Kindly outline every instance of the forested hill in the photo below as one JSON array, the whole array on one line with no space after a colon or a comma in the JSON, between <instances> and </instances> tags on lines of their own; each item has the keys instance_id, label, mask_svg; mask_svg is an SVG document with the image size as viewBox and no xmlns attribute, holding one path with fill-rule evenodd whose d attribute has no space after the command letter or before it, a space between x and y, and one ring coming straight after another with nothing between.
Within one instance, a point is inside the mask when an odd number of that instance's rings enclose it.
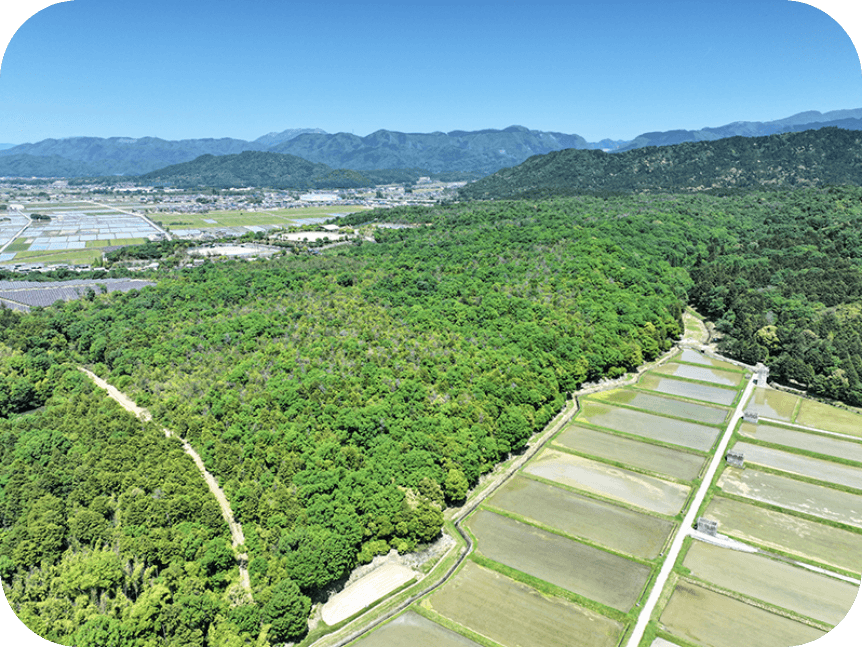
<instances>
[{"instance_id":1,"label":"forested hill","mask_svg":"<svg viewBox=\"0 0 862 647\"><path fill-rule=\"evenodd\" d=\"M236 261L162 272L155 287L61 303L23 315L0 309L0 576L13 609L28 625L57 643L81 647L177 645L276 645L302 637L311 601L356 566L392 549L409 551L439 535L445 506L462 501L468 488L541 428L584 381L617 376L666 350L679 336L682 307L692 301L718 322L727 351L750 362L765 361L777 379L796 382L821 395L862 403L862 187L829 187L739 194L582 196L540 201L493 201L363 212L343 219L354 226L373 219L421 226L375 231L376 244L356 243L315 255L278 257L262 263ZM190 440L222 486L245 533L254 603L230 596L236 576L224 523L180 447L152 426L143 425L94 390L75 367L83 362L152 411L158 422Z\"/></svg>"},{"instance_id":2,"label":"forested hill","mask_svg":"<svg viewBox=\"0 0 862 647\"><path fill-rule=\"evenodd\" d=\"M693 142L664 147L648 147L611 155L600 151L567 150L532 157L521 165L503 170L464 187L460 193L464 199L487 199L550 194L564 194L585 191L692 191L717 188L795 187L831 184L862 185L862 132L833 128L752 138L735 137L709 142Z\"/></svg>"},{"instance_id":3,"label":"forested hill","mask_svg":"<svg viewBox=\"0 0 862 647\"><path fill-rule=\"evenodd\" d=\"M355 171L345 170L335 170L324 164L314 163L292 155L255 151L246 151L238 154L220 156L204 155L192 161L174 165L142 175L137 180L144 183L174 186L183 188L200 186L222 188L251 186L284 189L344 188L366 186L371 183L368 178Z\"/></svg>"}]
</instances>

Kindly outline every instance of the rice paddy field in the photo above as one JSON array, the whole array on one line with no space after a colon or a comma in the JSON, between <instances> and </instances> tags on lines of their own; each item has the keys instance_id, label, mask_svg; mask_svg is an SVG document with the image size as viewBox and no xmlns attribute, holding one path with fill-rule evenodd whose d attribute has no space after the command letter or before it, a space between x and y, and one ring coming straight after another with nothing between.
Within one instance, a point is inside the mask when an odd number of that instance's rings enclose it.
<instances>
[{"instance_id":1,"label":"rice paddy field","mask_svg":"<svg viewBox=\"0 0 862 647\"><path fill-rule=\"evenodd\" d=\"M757 387L746 405L746 411L754 411L760 416L773 419L792 422L795 410L800 398L796 395L762 387Z\"/></svg>"},{"instance_id":2,"label":"rice paddy field","mask_svg":"<svg viewBox=\"0 0 862 647\"><path fill-rule=\"evenodd\" d=\"M826 632L713 591L692 583L681 581L676 586L660 618L660 622L667 630L683 639L708 647L787 647L804 644L823 636Z\"/></svg>"},{"instance_id":3,"label":"rice paddy field","mask_svg":"<svg viewBox=\"0 0 862 647\"><path fill-rule=\"evenodd\" d=\"M697 423L693 423L620 407L616 407L590 400L584 400L577 420L601 427L700 451L707 451L714 443L720 431L718 427L712 427Z\"/></svg>"},{"instance_id":4,"label":"rice paddy field","mask_svg":"<svg viewBox=\"0 0 862 647\"><path fill-rule=\"evenodd\" d=\"M736 372L704 366L698 366L671 362L657 367L652 371L661 374L727 386L738 387L744 378L744 374L741 370Z\"/></svg>"},{"instance_id":5,"label":"rice paddy field","mask_svg":"<svg viewBox=\"0 0 862 647\"><path fill-rule=\"evenodd\" d=\"M800 559L839 569L859 576L862 572L862 534L831 526L782 512L765 508L752 503L717 496L709 503L703 515L719 523L719 532L740 540L794 556Z\"/></svg>"},{"instance_id":6,"label":"rice paddy field","mask_svg":"<svg viewBox=\"0 0 862 647\"><path fill-rule=\"evenodd\" d=\"M476 643L419 615L413 611L407 611L360 640L352 644L363 647L416 647L420 645L433 645L441 647L476 647Z\"/></svg>"},{"instance_id":7,"label":"rice paddy field","mask_svg":"<svg viewBox=\"0 0 862 647\"><path fill-rule=\"evenodd\" d=\"M734 445L734 449L744 454L745 461L777 470L803 476L820 481L862 490L862 469L855 467L792 453L787 451L756 445L745 442L739 442Z\"/></svg>"},{"instance_id":8,"label":"rice paddy field","mask_svg":"<svg viewBox=\"0 0 862 647\"><path fill-rule=\"evenodd\" d=\"M713 425L722 423L727 416L728 410L724 408L714 407L678 399L651 394L628 388L624 388L597 393L590 396L591 399L617 405L623 405L656 413L662 415L682 418Z\"/></svg>"},{"instance_id":9,"label":"rice paddy field","mask_svg":"<svg viewBox=\"0 0 862 647\"><path fill-rule=\"evenodd\" d=\"M855 600L859 586L762 555L737 551L695 541L691 546L684 560L684 566L688 568L692 576L718 586L825 623L835 626L844 618Z\"/></svg>"},{"instance_id":10,"label":"rice paddy field","mask_svg":"<svg viewBox=\"0 0 862 647\"><path fill-rule=\"evenodd\" d=\"M50 216L50 220L32 220L23 231L16 232L16 236L7 247L1 263L53 264L59 263L76 264L92 264L101 254L93 248L110 245L136 244L161 235L160 230L148 222L145 218L90 203L75 203L65 204L51 203L44 206L31 203L26 207L26 213Z\"/></svg>"},{"instance_id":11,"label":"rice paddy field","mask_svg":"<svg viewBox=\"0 0 862 647\"><path fill-rule=\"evenodd\" d=\"M570 602L542 595L530 587L468 561L456 577L422 603L424 607L506 647L616 647L624 629L623 624ZM447 647L448 643L426 642L418 641L404 647L437 646ZM362 647L400 647L403 643L362 643Z\"/></svg>"},{"instance_id":12,"label":"rice paddy field","mask_svg":"<svg viewBox=\"0 0 862 647\"><path fill-rule=\"evenodd\" d=\"M719 479L718 485L724 492L764 503L799 512L823 519L862 528L862 496L839 490L753 469L726 468Z\"/></svg>"},{"instance_id":13,"label":"rice paddy field","mask_svg":"<svg viewBox=\"0 0 862 647\"><path fill-rule=\"evenodd\" d=\"M862 463L862 443L805 431L801 431L765 424L743 423L740 429L741 435L761 441L825 455Z\"/></svg>"},{"instance_id":14,"label":"rice paddy field","mask_svg":"<svg viewBox=\"0 0 862 647\"><path fill-rule=\"evenodd\" d=\"M498 491L486 502L486 506L499 509L518 516L528 521L556 529L562 532L637 558L652 560L659 556L674 527L674 523L668 520L638 512L517 475Z\"/></svg>"},{"instance_id":15,"label":"rice paddy field","mask_svg":"<svg viewBox=\"0 0 862 647\"><path fill-rule=\"evenodd\" d=\"M467 525L478 541L478 553L492 560L614 609L625 612L632 608L639 597L650 575L650 567L599 549L486 510L478 510L470 519Z\"/></svg>"},{"instance_id":16,"label":"rice paddy field","mask_svg":"<svg viewBox=\"0 0 862 647\"><path fill-rule=\"evenodd\" d=\"M677 483L666 481L629 470L615 467L607 464L551 449L544 449L523 468L524 472L571 488L617 501L644 510L664 515L673 516L681 510L689 495L690 487Z\"/></svg>"},{"instance_id":17,"label":"rice paddy field","mask_svg":"<svg viewBox=\"0 0 862 647\"><path fill-rule=\"evenodd\" d=\"M637 385L638 388L674 396L678 396L720 405L730 406L736 399L739 392L734 388L723 388L661 376L651 372L647 372L642 376Z\"/></svg>"},{"instance_id":18,"label":"rice paddy field","mask_svg":"<svg viewBox=\"0 0 862 647\"><path fill-rule=\"evenodd\" d=\"M706 460L704 456L678 450L572 424L562 431L553 441L555 446L566 448L586 455L625 464L629 466L650 471L684 481L691 481L698 477Z\"/></svg>"},{"instance_id":19,"label":"rice paddy field","mask_svg":"<svg viewBox=\"0 0 862 647\"><path fill-rule=\"evenodd\" d=\"M203 230L223 227L272 226L286 227L327 221L335 217L364 210L365 207L353 205L347 206L334 206L292 208L261 211L215 211L208 213L163 213L153 214L153 218L157 219L170 229L194 229ZM312 223L307 221L313 219Z\"/></svg>"},{"instance_id":20,"label":"rice paddy field","mask_svg":"<svg viewBox=\"0 0 862 647\"><path fill-rule=\"evenodd\" d=\"M572 645L617 647L633 623L641 600L674 535L687 504L748 374L732 365L686 349L671 362L643 374L636 385L582 397L577 415L480 506L464 523L476 541L474 557L448 582L418 604L427 631L435 622L476 643L508 647ZM720 534L751 545L751 553L691 540L652 617L652 628L662 635L644 639L643 647L699 646L704 647L787 647L815 640L844 618L860 587L840 577L862 573L862 442L827 434L830 430L862 436L857 413L809 406L796 395L758 387L746 408L788 424L741 424L729 446L744 453L746 469L723 466L700 515L717 521ZM821 433L790 426L804 411ZM387 624L360 644L401 645L382 641ZM408 632L402 640L418 639L420 644L451 644ZM402 624L419 623L408 616Z\"/></svg>"},{"instance_id":21,"label":"rice paddy field","mask_svg":"<svg viewBox=\"0 0 862 647\"><path fill-rule=\"evenodd\" d=\"M714 358L692 349L687 348L682 350L681 354L674 359L679 362L696 364L734 371L741 370L737 366L729 362Z\"/></svg>"}]
</instances>

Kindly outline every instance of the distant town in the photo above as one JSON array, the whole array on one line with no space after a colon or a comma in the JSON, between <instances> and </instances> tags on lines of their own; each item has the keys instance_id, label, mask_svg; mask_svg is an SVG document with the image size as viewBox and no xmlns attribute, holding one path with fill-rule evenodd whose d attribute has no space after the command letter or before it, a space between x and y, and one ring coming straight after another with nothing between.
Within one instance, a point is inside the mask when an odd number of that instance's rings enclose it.
<instances>
[{"instance_id":1,"label":"distant town","mask_svg":"<svg viewBox=\"0 0 862 647\"><path fill-rule=\"evenodd\" d=\"M187 240L210 244L208 253L189 250L187 263L194 264L215 256L252 258L273 255L280 247L261 247L261 243L302 243L314 247L344 243L361 236L370 241L374 238L355 229L340 230L338 226L326 223L339 216L366 209L411 205L431 205L452 199L465 182L439 182L423 176L415 183L326 191L269 190L245 187L191 190L134 185L124 181L113 185L74 185L65 180L42 181L15 179L0 179L0 269L24 273L61 269L80 271L106 266L107 255L125 247L166 240ZM126 267L140 270L155 266L152 262L125 262ZM237 243L240 238L242 245L225 245L221 253L214 253L213 242Z\"/></svg>"}]
</instances>

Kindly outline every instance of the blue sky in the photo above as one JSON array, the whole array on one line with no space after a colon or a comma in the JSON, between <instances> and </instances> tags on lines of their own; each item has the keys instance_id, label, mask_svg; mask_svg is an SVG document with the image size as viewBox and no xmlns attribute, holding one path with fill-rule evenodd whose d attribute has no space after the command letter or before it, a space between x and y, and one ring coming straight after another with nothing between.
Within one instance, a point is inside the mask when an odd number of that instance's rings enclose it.
<instances>
[{"instance_id":1,"label":"blue sky","mask_svg":"<svg viewBox=\"0 0 862 647\"><path fill-rule=\"evenodd\" d=\"M28 20L11 39L0 68L0 142L18 143L78 135L179 138L232 137L247 139L291 127L316 127L365 135L381 128L417 132L503 128L510 125L580 134L592 142L601 138L630 139L645 131L716 126L739 120L772 120L810 109L823 111L862 107L860 60L848 35L832 18L811 6L786 0L678 0L532 1L388 2L171 0L74 0L49 7Z\"/></svg>"}]
</instances>

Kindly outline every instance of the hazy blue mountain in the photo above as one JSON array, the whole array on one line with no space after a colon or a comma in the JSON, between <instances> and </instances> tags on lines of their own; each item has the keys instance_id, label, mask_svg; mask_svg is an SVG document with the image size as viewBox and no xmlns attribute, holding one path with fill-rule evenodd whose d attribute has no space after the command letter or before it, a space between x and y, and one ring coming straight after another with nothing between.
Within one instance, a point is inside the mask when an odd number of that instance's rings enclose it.
<instances>
[{"instance_id":1,"label":"hazy blue mountain","mask_svg":"<svg viewBox=\"0 0 862 647\"><path fill-rule=\"evenodd\" d=\"M623 152L648 146L665 146L686 142L709 141L736 136L755 137L787 132L797 132L831 126L853 130L862 130L862 109L849 109L821 113L817 111L806 111L783 119L766 122L740 121L717 127L708 127L697 130L674 130L643 133L628 143L619 147L616 152Z\"/></svg>"},{"instance_id":2,"label":"hazy blue mountain","mask_svg":"<svg viewBox=\"0 0 862 647\"><path fill-rule=\"evenodd\" d=\"M276 145L294 138L299 135L306 133L323 134L328 134L319 128L295 128L286 130L279 132L271 132L256 139L251 143L259 144L266 148L270 148Z\"/></svg>"},{"instance_id":3,"label":"hazy blue mountain","mask_svg":"<svg viewBox=\"0 0 862 647\"><path fill-rule=\"evenodd\" d=\"M99 168L84 162L69 160L55 155L49 156L36 156L23 154L0 156L0 177L22 177L26 178L35 177L41 178L52 177L81 177L99 175Z\"/></svg>"},{"instance_id":4,"label":"hazy blue mountain","mask_svg":"<svg viewBox=\"0 0 862 647\"><path fill-rule=\"evenodd\" d=\"M361 170L420 167L434 172L455 171L476 171L487 173L521 162L533 155L568 148L586 148L590 145L579 135L531 130L521 126L512 126L502 130L490 129L475 131L460 131L424 133L408 133L380 130L364 137L343 133L327 135L317 134L303 134L271 148L273 152L288 153L316 162L325 163L331 166Z\"/></svg>"},{"instance_id":5,"label":"hazy blue mountain","mask_svg":"<svg viewBox=\"0 0 862 647\"><path fill-rule=\"evenodd\" d=\"M16 145L14 144L0 143L0 150L3 150L14 147Z\"/></svg>"},{"instance_id":6,"label":"hazy blue mountain","mask_svg":"<svg viewBox=\"0 0 862 647\"><path fill-rule=\"evenodd\" d=\"M153 137L135 138L71 137L0 148L0 160L7 156L25 155L41 158L40 162L20 159L6 164L5 168L35 169L46 176L63 176L77 168L87 168L90 175L137 175L195 159L203 155L232 155L247 151L268 151L293 155L332 167L359 170L424 169L431 173L465 173L485 175L522 163L530 157L564 149L594 149L611 152L623 152L649 146L667 146L686 142L711 141L734 136L754 137L833 126L853 130L862 130L862 108L827 112L808 111L770 122L741 121L717 127L644 133L631 141L607 139L592 143L575 134L534 130L519 126L499 129L422 133L406 133L382 129L364 137L342 132L331 134L316 128L295 128L266 134L253 141L228 138L171 141ZM76 166L68 162L82 163L87 166Z\"/></svg>"},{"instance_id":7,"label":"hazy blue mountain","mask_svg":"<svg viewBox=\"0 0 862 647\"><path fill-rule=\"evenodd\" d=\"M54 156L68 160L87 163L97 175L136 175L172 164L188 161L204 154L222 155L239 153L245 150L259 150L265 147L242 140L228 138L216 139L194 139L174 141L151 137L137 138L120 138L72 137L61 139L49 139L33 144L23 144L0 152L0 156L23 154L42 157Z\"/></svg>"}]
</instances>

